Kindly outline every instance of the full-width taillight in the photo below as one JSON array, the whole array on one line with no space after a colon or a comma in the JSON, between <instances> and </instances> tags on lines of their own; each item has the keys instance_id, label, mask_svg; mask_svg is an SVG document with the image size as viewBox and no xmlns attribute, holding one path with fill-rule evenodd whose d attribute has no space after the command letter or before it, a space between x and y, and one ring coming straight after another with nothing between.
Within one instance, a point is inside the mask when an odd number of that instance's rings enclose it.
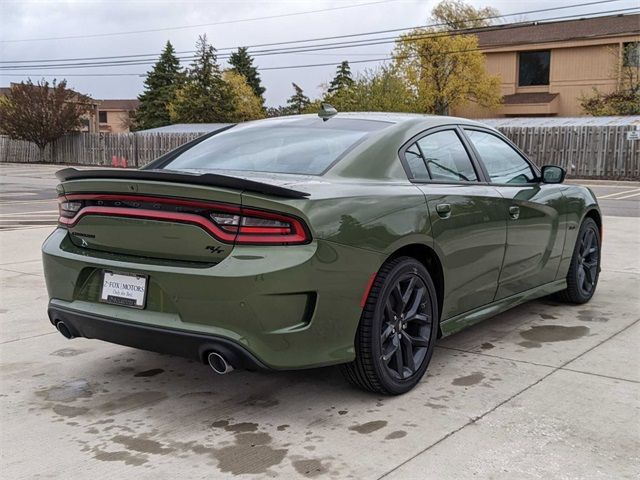
<instances>
[{"instance_id":1,"label":"full-width taillight","mask_svg":"<svg viewBox=\"0 0 640 480\"><path fill-rule=\"evenodd\" d=\"M215 238L225 243L291 245L308 243L311 239L309 232L303 221L294 216L276 212L247 208L230 204L173 198L135 195L101 194L70 194L59 198L59 222L61 226L68 227L74 226L82 217L89 215L136 218L169 222L194 224L205 230Z\"/></svg>"}]
</instances>

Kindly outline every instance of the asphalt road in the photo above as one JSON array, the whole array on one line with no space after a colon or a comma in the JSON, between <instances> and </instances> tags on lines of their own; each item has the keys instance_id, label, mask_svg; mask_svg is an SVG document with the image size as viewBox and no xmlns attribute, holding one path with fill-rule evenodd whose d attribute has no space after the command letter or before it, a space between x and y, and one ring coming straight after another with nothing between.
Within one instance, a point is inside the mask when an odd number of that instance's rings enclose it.
<instances>
[{"instance_id":1,"label":"asphalt road","mask_svg":"<svg viewBox=\"0 0 640 480\"><path fill-rule=\"evenodd\" d=\"M640 186L608 185L594 187L604 197L606 234L603 249L603 268L597 292L588 304L580 306L561 305L547 298L525 304L438 342L427 376L414 390L400 397L380 397L348 387L335 368L269 373L237 371L218 377L207 367L188 360L85 339L66 340L52 328L46 316L47 296L41 267L40 246L55 221L53 167L1 167L3 228L0 233L0 477L15 480L41 478L225 479L229 478L446 480L483 479L637 479L640 473L640 219L606 214L611 209L622 216L627 209L614 207L629 201L631 213L638 205Z\"/></svg>"},{"instance_id":2,"label":"asphalt road","mask_svg":"<svg viewBox=\"0 0 640 480\"><path fill-rule=\"evenodd\" d=\"M53 174L62 167L47 165L18 165L0 164L0 230L8 230L30 228L46 225L55 225L57 218L57 204L55 200L55 187L58 183ZM593 190L598 198L604 215L628 217L640 217L640 182L605 182L571 181L588 186Z\"/></svg>"}]
</instances>

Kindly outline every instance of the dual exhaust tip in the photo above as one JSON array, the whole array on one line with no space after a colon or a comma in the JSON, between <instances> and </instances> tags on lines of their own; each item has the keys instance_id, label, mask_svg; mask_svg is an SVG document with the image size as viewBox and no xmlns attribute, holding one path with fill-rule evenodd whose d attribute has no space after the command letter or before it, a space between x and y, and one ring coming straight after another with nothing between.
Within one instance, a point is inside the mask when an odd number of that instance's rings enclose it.
<instances>
[{"instance_id":1,"label":"dual exhaust tip","mask_svg":"<svg viewBox=\"0 0 640 480\"><path fill-rule=\"evenodd\" d=\"M212 369L216 373L221 375L229 373L234 370L234 367L230 364L227 361L223 356L216 352L212 352L208 354L207 360L209 365Z\"/></svg>"},{"instance_id":2,"label":"dual exhaust tip","mask_svg":"<svg viewBox=\"0 0 640 480\"><path fill-rule=\"evenodd\" d=\"M229 373L235 369L223 356L216 352L210 352L207 357L207 362L213 371L221 375ZM67 339L73 339L75 336L66 324L62 321L58 321L55 325L57 330Z\"/></svg>"},{"instance_id":3,"label":"dual exhaust tip","mask_svg":"<svg viewBox=\"0 0 640 480\"><path fill-rule=\"evenodd\" d=\"M62 321L58 321L55 325L57 330L66 338L69 339L73 339L75 336L66 324Z\"/></svg>"}]
</instances>

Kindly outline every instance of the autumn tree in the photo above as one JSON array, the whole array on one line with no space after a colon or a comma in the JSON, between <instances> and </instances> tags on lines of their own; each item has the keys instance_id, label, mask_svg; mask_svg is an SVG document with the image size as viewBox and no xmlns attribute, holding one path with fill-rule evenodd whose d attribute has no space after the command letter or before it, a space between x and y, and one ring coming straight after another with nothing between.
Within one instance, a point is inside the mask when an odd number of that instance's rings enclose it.
<instances>
[{"instance_id":1,"label":"autumn tree","mask_svg":"<svg viewBox=\"0 0 640 480\"><path fill-rule=\"evenodd\" d=\"M245 77L247 83L251 88L256 96L264 103L264 96L265 88L262 86L260 76L256 68L253 64L253 58L249 55L246 47L239 47L237 51L233 52L229 58L229 63L233 71Z\"/></svg>"},{"instance_id":2,"label":"autumn tree","mask_svg":"<svg viewBox=\"0 0 640 480\"><path fill-rule=\"evenodd\" d=\"M336 68L336 73L328 88L328 93L331 94L341 90L347 89L353 85L354 81L351 73L350 66L348 61L344 61Z\"/></svg>"},{"instance_id":3,"label":"autumn tree","mask_svg":"<svg viewBox=\"0 0 640 480\"><path fill-rule=\"evenodd\" d=\"M174 123L206 123L227 122L233 110L233 103L232 94L228 85L223 79L221 70L217 60L216 49L208 42L205 34L197 38L195 58L187 72L184 83L176 92L175 97L169 105L170 120Z\"/></svg>"},{"instance_id":4,"label":"autumn tree","mask_svg":"<svg viewBox=\"0 0 640 480\"><path fill-rule=\"evenodd\" d=\"M12 138L32 142L39 148L41 162L45 160L45 150L46 146L68 133L80 130L82 126L82 116L91 109L91 98L67 88L67 80L63 80L58 83L54 80L51 85L44 80L34 84L30 79L19 84L12 84L10 90L6 96L0 98L0 132Z\"/></svg>"},{"instance_id":5,"label":"autumn tree","mask_svg":"<svg viewBox=\"0 0 640 480\"><path fill-rule=\"evenodd\" d=\"M431 13L431 21L450 30L477 28L487 26L492 24L495 17L499 16L499 11L492 7L486 7L477 9L472 6L467 4L460 0L444 0L434 7Z\"/></svg>"},{"instance_id":6,"label":"autumn tree","mask_svg":"<svg viewBox=\"0 0 640 480\"><path fill-rule=\"evenodd\" d=\"M325 97L327 102L331 103L338 111L379 111L402 112L411 112L415 110L415 96L401 77L391 66L382 66L375 70L368 70L357 76L349 88L339 90Z\"/></svg>"},{"instance_id":7,"label":"autumn tree","mask_svg":"<svg viewBox=\"0 0 640 480\"><path fill-rule=\"evenodd\" d=\"M140 105L132 120L136 128L145 129L160 127L171 123L169 105L174 101L176 92L180 87L184 79L184 73L171 42L167 41L165 47L158 60L146 77L144 83L144 92L138 97Z\"/></svg>"},{"instance_id":8,"label":"autumn tree","mask_svg":"<svg viewBox=\"0 0 640 480\"><path fill-rule=\"evenodd\" d=\"M294 93L287 101L287 105L288 113L293 114L299 114L304 112L311 102L309 98L304 93L302 88L295 83L291 82L294 89Z\"/></svg>"},{"instance_id":9,"label":"autumn tree","mask_svg":"<svg viewBox=\"0 0 640 480\"><path fill-rule=\"evenodd\" d=\"M588 114L596 116L617 115L640 115L640 42L631 42L623 45L621 55L616 47L611 53L616 56L617 61L613 62L615 66L611 76L618 79L617 87L611 92L602 92L595 87L590 95L583 95L580 99L581 108Z\"/></svg>"},{"instance_id":10,"label":"autumn tree","mask_svg":"<svg viewBox=\"0 0 640 480\"><path fill-rule=\"evenodd\" d=\"M228 122L239 122L264 118L265 114L262 99L259 97L248 83L243 75L238 74L235 70L228 70L223 73L223 79L227 84L231 94L232 100L232 110L227 118Z\"/></svg>"},{"instance_id":11,"label":"autumn tree","mask_svg":"<svg viewBox=\"0 0 640 480\"><path fill-rule=\"evenodd\" d=\"M477 36L447 31L449 29L468 24L483 25L482 12L457 1L445 1L437 6L432 13L433 19L446 25L439 28L420 28L400 36L396 42L394 53L394 67L402 76L416 96L416 108L419 112L446 115L452 108L462 106L470 102L474 102L485 108L494 109L501 103L500 84L499 77L487 74L484 56L479 50Z\"/></svg>"}]
</instances>

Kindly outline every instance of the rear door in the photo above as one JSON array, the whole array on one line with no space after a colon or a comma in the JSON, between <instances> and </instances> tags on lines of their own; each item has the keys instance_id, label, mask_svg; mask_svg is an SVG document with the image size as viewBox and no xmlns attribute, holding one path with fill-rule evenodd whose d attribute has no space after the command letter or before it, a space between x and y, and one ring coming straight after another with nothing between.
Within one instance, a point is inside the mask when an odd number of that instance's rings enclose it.
<instances>
[{"instance_id":1,"label":"rear door","mask_svg":"<svg viewBox=\"0 0 640 480\"><path fill-rule=\"evenodd\" d=\"M555 280L562 252L565 234L558 209L562 202L561 187L538 182L538 173L526 158L506 140L492 130L466 127L464 131L492 187L498 190L502 198L501 210L507 213L507 244L503 268L500 277L496 301Z\"/></svg>"},{"instance_id":2,"label":"rear door","mask_svg":"<svg viewBox=\"0 0 640 480\"><path fill-rule=\"evenodd\" d=\"M492 302L495 295L506 242L506 227L502 202L495 188L480 182L481 177L479 169L462 140L462 133L454 126L428 131L400 151L407 173L423 192L426 198L436 250L443 262L446 288L442 318L444 320Z\"/></svg>"}]
</instances>

